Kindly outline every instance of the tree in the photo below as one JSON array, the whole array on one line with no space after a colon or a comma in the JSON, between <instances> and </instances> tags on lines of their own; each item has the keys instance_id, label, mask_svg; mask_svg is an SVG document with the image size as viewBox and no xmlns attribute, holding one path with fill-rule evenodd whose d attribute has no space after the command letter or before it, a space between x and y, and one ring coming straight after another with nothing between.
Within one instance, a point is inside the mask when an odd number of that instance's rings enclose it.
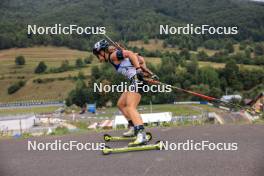
<instances>
[{"instance_id":1,"label":"tree","mask_svg":"<svg viewBox=\"0 0 264 176\"><path fill-rule=\"evenodd\" d=\"M219 98L222 96L222 92L220 88L218 88L214 87L210 89L209 95L214 97Z\"/></svg>"},{"instance_id":2,"label":"tree","mask_svg":"<svg viewBox=\"0 0 264 176\"><path fill-rule=\"evenodd\" d=\"M255 55L259 55L257 56L261 55L264 55L264 48L262 44L256 44L256 47L255 45L254 51Z\"/></svg>"},{"instance_id":3,"label":"tree","mask_svg":"<svg viewBox=\"0 0 264 176\"><path fill-rule=\"evenodd\" d=\"M15 59L16 66L17 65L25 65L25 61L26 63L24 56L20 55L21 56L17 56Z\"/></svg>"},{"instance_id":4,"label":"tree","mask_svg":"<svg viewBox=\"0 0 264 176\"><path fill-rule=\"evenodd\" d=\"M17 82L8 87L8 94L12 94L16 92L25 85L25 81L21 81Z\"/></svg>"},{"instance_id":5,"label":"tree","mask_svg":"<svg viewBox=\"0 0 264 176\"><path fill-rule=\"evenodd\" d=\"M194 58L190 60L191 61L187 63L186 68L187 66L187 71L191 73L195 74L198 68L198 63L197 59L194 59Z\"/></svg>"},{"instance_id":6,"label":"tree","mask_svg":"<svg viewBox=\"0 0 264 176\"><path fill-rule=\"evenodd\" d=\"M90 55L84 59L84 62L87 64L91 64L93 60L93 55Z\"/></svg>"},{"instance_id":7,"label":"tree","mask_svg":"<svg viewBox=\"0 0 264 176\"><path fill-rule=\"evenodd\" d=\"M84 65L83 60L80 58L78 58L75 63L76 67L83 67Z\"/></svg>"},{"instance_id":8,"label":"tree","mask_svg":"<svg viewBox=\"0 0 264 176\"><path fill-rule=\"evenodd\" d=\"M46 66L45 62L42 61L40 62L39 63L35 70L35 73L42 73L46 71L47 67L47 64Z\"/></svg>"},{"instance_id":9,"label":"tree","mask_svg":"<svg viewBox=\"0 0 264 176\"><path fill-rule=\"evenodd\" d=\"M81 70L78 74L78 79L81 80L85 79L85 76L83 72Z\"/></svg>"},{"instance_id":10,"label":"tree","mask_svg":"<svg viewBox=\"0 0 264 176\"><path fill-rule=\"evenodd\" d=\"M66 102L67 106L69 106L73 104L78 105L76 106L82 107L88 102L88 98L92 96L90 95L93 93L89 92L89 91L84 81L82 80L77 80L76 84L76 88L69 93L67 99L66 97Z\"/></svg>"},{"instance_id":11,"label":"tree","mask_svg":"<svg viewBox=\"0 0 264 176\"><path fill-rule=\"evenodd\" d=\"M245 50L245 54L247 58L251 58L251 52L250 48L246 48Z\"/></svg>"},{"instance_id":12,"label":"tree","mask_svg":"<svg viewBox=\"0 0 264 176\"><path fill-rule=\"evenodd\" d=\"M236 61L232 59L233 60L229 60L226 64L224 70L224 71L227 75L225 76L230 76L230 74L235 74L236 76L239 70L239 67L237 66Z\"/></svg>"},{"instance_id":13,"label":"tree","mask_svg":"<svg viewBox=\"0 0 264 176\"><path fill-rule=\"evenodd\" d=\"M227 53L233 53L234 52L234 48L232 43L230 42L229 42L225 45L225 49L229 52Z\"/></svg>"},{"instance_id":14,"label":"tree","mask_svg":"<svg viewBox=\"0 0 264 176\"><path fill-rule=\"evenodd\" d=\"M180 56L181 56L186 59L190 59L190 55L191 57L189 50L185 48L180 52Z\"/></svg>"},{"instance_id":15,"label":"tree","mask_svg":"<svg viewBox=\"0 0 264 176\"><path fill-rule=\"evenodd\" d=\"M144 36L143 38L144 44L149 44L149 41L148 36Z\"/></svg>"},{"instance_id":16,"label":"tree","mask_svg":"<svg viewBox=\"0 0 264 176\"><path fill-rule=\"evenodd\" d=\"M239 68L236 64L237 63L233 60L231 60L227 62L224 69L223 70L224 76L227 81L228 86L229 86L236 90L241 90L242 88L242 84L243 83L239 82L238 78Z\"/></svg>"},{"instance_id":17,"label":"tree","mask_svg":"<svg viewBox=\"0 0 264 176\"><path fill-rule=\"evenodd\" d=\"M220 87L220 82L218 74L215 70L214 68L207 66L209 67L203 67L200 69L199 70L198 78L197 82L202 83L206 85L209 85L212 89L212 87L216 87L216 88Z\"/></svg>"},{"instance_id":18,"label":"tree","mask_svg":"<svg viewBox=\"0 0 264 176\"><path fill-rule=\"evenodd\" d=\"M100 78L101 74L100 75L100 70L98 66L93 66L91 72L92 77L95 79L96 79Z\"/></svg>"},{"instance_id":19,"label":"tree","mask_svg":"<svg viewBox=\"0 0 264 176\"><path fill-rule=\"evenodd\" d=\"M60 71L63 71L61 72L69 70L70 66L69 65L69 61L68 60L64 60L63 62L62 60L62 63L60 67Z\"/></svg>"},{"instance_id":20,"label":"tree","mask_svg":"<svg viewBox=\"0 0 264 176\"><path fill-rule=\"evenodd\" d=\"M201 51L199 51L197 55L198 60L204 60L204 61L208 60L208 57L207 53L203 50Z\"/></svg>"},{"instance_id":21,"label":"tree","mask_svg":"<svg viewBox=\"0 0 264 176\"><path fill-rule=\"evenodd\" d=\"M200 85L195 85L191 86L191 90L195 92L200 93L206 95L208 95L210 91L209 86L205 84L198 84ZM205 100L197 96L193 96L192 99L193 100L195 101L200 100Z\"/></svg>"}]
</instances>

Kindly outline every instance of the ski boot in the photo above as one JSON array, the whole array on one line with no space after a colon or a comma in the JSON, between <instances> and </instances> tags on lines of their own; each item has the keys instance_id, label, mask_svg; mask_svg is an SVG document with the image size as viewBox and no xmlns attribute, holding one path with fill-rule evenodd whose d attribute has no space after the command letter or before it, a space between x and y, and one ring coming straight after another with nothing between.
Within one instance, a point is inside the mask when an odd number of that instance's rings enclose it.
<instances>
[{"instance_id":1,"label":"ski boot","mask_svg":"<svg viewBox=\"0 0 264 176\"><path fill-rule=\"evenodd\" d=\"M129 143L128 146L130 147L142 145L146 145L148 141L147 137L146 136L146 131L145 133L143 125L138 125L140 126L135 126L134 129L136 134L136 138L135 141Z\"/></svg>"},{"instance_id":2,"label":"ski boot","mask_svg":"<svg viewBox=\"0 0 264 176\"><path fill-rule=\"evenodd\" d=\"M134 137L135 135L135 131L133 126L131 126L131 128L130 126L128 131L123 133L123 137Z\"/></svg>"}]
</instances>

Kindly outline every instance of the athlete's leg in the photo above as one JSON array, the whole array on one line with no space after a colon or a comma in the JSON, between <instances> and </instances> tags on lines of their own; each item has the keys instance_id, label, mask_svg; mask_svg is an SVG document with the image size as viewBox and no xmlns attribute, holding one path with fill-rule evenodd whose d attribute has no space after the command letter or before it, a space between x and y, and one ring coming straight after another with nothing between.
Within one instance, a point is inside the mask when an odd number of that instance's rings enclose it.
<instances>
[{"instance_id":1,"label":"athlete's leg","mask_svg":"<svg viewBox=\"0 0 264 176\"><path fill-rule=\"evenodd\" d=\"M137 110L137 107L141 99L141 95L139 93L133 92L128 92L126 96L126 106L125 108L127 113L129 117L133 122L133 123L135 126L139 125L143 125L143 122L140 116L140 115Z\"/></svg>"},{"instance_id":2,"label":"athlete's leg","mask_svg":"<svg viewBox=\"0 0 264 176\"><path fill-rule=\"evenodd\" d=\"M141 95L138 93L134 92L130 92L127 94L126 101L126 109L129 116L132 121L133 121L134 125L134 129L136 136L137 134L136 140L128 144L131 146L141 145L147 143L146 134L144 130L143 122L140 116L140 115L137 110L137 107L141 99Z\"/></svg>"},{"instance_id":3,"label":"athlete's leg","mask_svg":"<svg viewBox=\"0 0 264 176\"><path fill-rule=\"evenodd\" d=\"M124 132L123 135L123 136L128 137L136 136L135 135L134 125L127 112L126 107L126 99L128 92L123 92L120 97L117 103L117 105L119 109L125 117L127 119L128 123L128 131Z\"/></svg>"},{"instance_id":4,"label":"athlete's leg","mask_svg":"<svg viewBox=\"0 0 264 176\"><path fill-rule=\"evenodd\" d=\"M128 92L123 92L118 100L117 105L119 109L125 117L127 120L131 120L130 119L126 110L126 99Z\"/></svg>"}]
</instances>

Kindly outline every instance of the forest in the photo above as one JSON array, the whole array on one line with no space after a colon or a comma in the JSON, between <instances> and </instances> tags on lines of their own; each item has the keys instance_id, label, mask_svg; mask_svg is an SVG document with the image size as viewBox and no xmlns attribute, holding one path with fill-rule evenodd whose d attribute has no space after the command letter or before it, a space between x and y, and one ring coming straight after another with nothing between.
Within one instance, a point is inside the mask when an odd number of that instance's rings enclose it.
<instances>
[{"instance_id":1,"label":"forest","mask_svg":"<svg viewBox=\"0 0 264 176\"><path fill-rule=\"evenodd\" d=\"M245 0L224 0L220 1L214 0L170 0L166 1L156 0L74 0L47 0L43 1L39 0L2 0L0 3L0 49L16 47L29 47L35 45L44 45L67 46L71 48L82 50L86 50L101 36L95 35L27 35L27 25L53 26L55 24L67 25L74 24L81 26L102 26L106 27L106 31L114 40L121 41L125 43L129 41L156 38L166 40L167 44L175 45L175 44L194 49L198 46L208 46L210 43L217 42L223 43L226 39L238 42L245 40L250 40L255 42L264 41L264 6L259 5ZM237 26L240 34L231 36L219 35L200 35L199 36L191 35L185 36L159 35L159 25L182 26L189 23L195 25L228 26ZM215 44L211 47L220 47Z\"/></svg>"}]
</instances>

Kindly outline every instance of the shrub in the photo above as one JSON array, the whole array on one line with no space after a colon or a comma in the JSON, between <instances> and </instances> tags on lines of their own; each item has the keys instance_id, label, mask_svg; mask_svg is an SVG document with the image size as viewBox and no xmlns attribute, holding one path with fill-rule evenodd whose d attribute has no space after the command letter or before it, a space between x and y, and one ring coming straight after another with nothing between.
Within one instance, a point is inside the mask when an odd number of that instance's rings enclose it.
<instances>
[{"instance_id":1,"label":"shrub","mask_svg":"<svg viewBox=\"0 0 264 176\"><path fill-rule=\"evenodd\" d=\"M35 70L35 73L42 73L46 71L47 67L47 64L46 66L45 62L42 61L40 62L39 63Z\"/></svg>"},{"instance_id":2,"label":"shrub","mask_svg":"<svg viewBox=\"0 0 264 176\"><path fill-rule=\"evenodd\" d=\"M264 46L261 44L256 44L255 49L254 47L254 51L255 55L260 56L260 55L264 55Z\"/></svg>"},{"instance_id":3,"label":"shrub","mask_svg":"<svg viewBox=\"0 0 264 176\"><path fill-rule=\"evenodd\" d=\"M34 83L38 83L39 84L43 83L43 80L40 78L36 78L38 79L34 79L33 82Z\"/></svg>"},{"instance_id":4,"label":"shrub","mask_svg":"<svg viewBox=\"0 0 264 176\"><path fill-rule=\"evenodd\" d=\"M78 58L76 61L75 65L77 66L75 67L80 67L84 66L84 64L81 58Z\"/></svg>"},{"instance_id":5,"label":"shrub","mask_svg":"<svg viewBox=\"0 0 264 176\"><path fill-rule=\"evenodd\" d=\"M25 61L26 63L24 56L20 55L21 56L17 56L15 59L16 66L17 65L25 65Z\"/></svg>"},{"instance_id":6,"label":"shrub","mask_svg":"<svg viewBox=\"0 0 264 176\"><path fill-rule=\"evenodd\" d=\"M29 138L33 136L31 133L25 132L22 134L22 137L26 139L27 138Z\"/></svg>"},{"instance_id":7,"label":"shrub","mask_svg":"<svg viewBox=\"0 0 264 176\"><path fill-rule=\"evenodd\" d=\"M87 57L84 59L85 64L86 63L87 64L91 64L93 60L93 56L91 55Z\"/></svg>"},{"instance_id":8,"label":"shrub","mask_svg":"<svg viewBox=\"0 0 264 176\"><path fill-rule=\"evenodd\" d=\"M12 94L16 92L25 85L25 81L20 81L15 83L9 87L8 88L8 94Z\"/></svg>"},{"instance_id":9,"label":"shrub","mask_svg":"<svg viewBox=\"0 0 264 176\"><path fill-rule=\"evenodd\" d=\"M73 122L72 124L76 126L78 128L83 130L87 130L88 128L87 129L87 124L88 123L79 121L77 122Z\"/></svg>"},{"instance_id":10,"label":"shrub","mask_svg":"<svg viewBox=\"0 0 264 176\"><path fill-rule=\"evenodd\" d=\"M59 69L59 73L60 72L68 71L70 67L69 62L68 60L64 60L63 62L62 60L62 63Z\"/></svg>"},{"instance_id":11,"label":"shrub","mask_svg":"<svg viewBox=\"0 0 264 176\"><path fill-rule=\"evenodd\" d=\"M81 79L81 80L85 79L85 75L84 74L81 70L78 74L77 79Z\"/></svg>"},{"instance_id":12,"label":"shrub","mask_svg":"<svg viewBox=\"0 0 264 176\"><path fill-rule=\"evenodd\" d=\"M69 132L68 128L64 127L58 127L50 134L53 135L63 135L69 133Z\"/></svg>"}]
</instances>

